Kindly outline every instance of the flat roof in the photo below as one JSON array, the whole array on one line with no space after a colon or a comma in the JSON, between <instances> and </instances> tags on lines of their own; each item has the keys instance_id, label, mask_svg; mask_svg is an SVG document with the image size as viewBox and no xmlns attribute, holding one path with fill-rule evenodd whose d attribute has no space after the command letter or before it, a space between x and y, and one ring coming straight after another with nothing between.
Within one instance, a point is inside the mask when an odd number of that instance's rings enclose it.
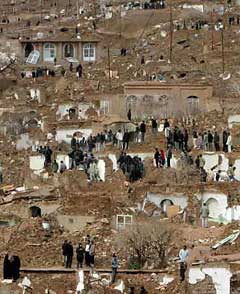
<instances>
[{"instance_id":1,"label":"flat roof","mask_svg":"<svg viewBox=\"0 0 240 294\"><path fill-rule=\"evenodd\" d=\"M57 39L45 38L43 39L27 39L19 40L21 44L22 43L74 43L89 42L96 43L100 42L100 40L88 38L76 39Z\"/></svg>"},{"instance_id":2,"label":"flat roof","mask_svg":"<svg viewBox=\"0 0 240 294\"><path fill-rule=\"evenodd\" d=\"M179 82L180 83L172 82L174 83L169 82L155 81L134 81L130 82L127 82L123 84L124 88L136 88L134 87L141 88L146 88L144 87L153 88L157 88L162 87L160 88L178 87L212 87L212 85L208 83L185 83L187 82L183 83Z\"/></svg>"}]
</instances>

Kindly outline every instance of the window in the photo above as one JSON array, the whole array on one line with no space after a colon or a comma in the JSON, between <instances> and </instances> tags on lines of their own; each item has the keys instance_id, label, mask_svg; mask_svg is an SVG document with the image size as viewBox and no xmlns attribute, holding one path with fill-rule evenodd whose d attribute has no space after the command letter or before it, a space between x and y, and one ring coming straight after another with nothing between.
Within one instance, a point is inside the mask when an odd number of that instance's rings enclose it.
<instances>
[{"instance_id":1,"label":"window","mask_svg":"<svg viewBox=\"0 0 240 294\"><path fill-rule=\"evenodd\" d=\"M101 100L100 103L100 110L101 114L104 114L105 115L110 112L110 101L108 100Z\"/></svg>"},{"instance_id":2,"label":"window","mask_svg":"<svg viewBox=\"0 0 240 294\"><path fill-rule=\"evenodd\" d=\"M83 46L83 60L85 61L92 62L90 61L95 61L96 59L96 52L95 45L93 44L88 43Z\"/></svg>"},{"instance_id":3,"label":"window","mask_svg":"<svg viewBox=\"0 0 240 294\"><path fill-rule=\"evenodd\" d=\"M127 228L125 227L131 225L132 225L132 215L117 215L116 218L116 228L119 230Z\"/></svg>"},{"instance_id":4,"label":"window","mask_svg":"<svg viewBox=\"0 0 240 294\"><path fill-rule=\"evenodd\" d=\"M65 44L64 47L64 57L67 58L72 57L73 59L74 55L74 48L72 44Z\"/></svg>"},{"instance_id":5,"label":"window","mask_svg":"<svg viewBox=\"0 0 240 294\"><path fill-rule=\"evenodd\" d=\"M44 61L50 62L54 62L54 60L56 57L56 47L55 45L51 43L48 43L44 45Z\"/></svg>"},{"instance_id":6,"label":"window","mask_svg":"<svg viewBox=\"0 0 240 294\"><path fill-rule=\"evenodd\" d=\"M199 98L196 96L189 96L187 99L188 105L188 109L190 113L196 113L199 109Z\"/></svg>"}]
</instances>

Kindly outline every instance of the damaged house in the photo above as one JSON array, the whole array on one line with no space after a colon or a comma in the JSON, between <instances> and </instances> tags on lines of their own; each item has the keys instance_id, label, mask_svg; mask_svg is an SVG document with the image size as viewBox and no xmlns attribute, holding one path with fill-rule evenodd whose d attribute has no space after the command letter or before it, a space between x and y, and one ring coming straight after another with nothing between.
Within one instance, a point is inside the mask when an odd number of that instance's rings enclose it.
<instances>
[{"instance_id":1,"label":"damaged house","mask_svg":"<svg viewBox=\"0 0 240 294\"><path fill-rule=\"evenodd\" d=\"M72 62L95 62L99 60L101 56L100 40L98 36L92 35L87 36L87 35L79 37L77 36L73 38L68 36L54 36L42 38L26 38L20 40L21 46L21 61L34 64L39 63L54 63L54 61L61 64L65 61Z\"/></svg>"}]
</instances>

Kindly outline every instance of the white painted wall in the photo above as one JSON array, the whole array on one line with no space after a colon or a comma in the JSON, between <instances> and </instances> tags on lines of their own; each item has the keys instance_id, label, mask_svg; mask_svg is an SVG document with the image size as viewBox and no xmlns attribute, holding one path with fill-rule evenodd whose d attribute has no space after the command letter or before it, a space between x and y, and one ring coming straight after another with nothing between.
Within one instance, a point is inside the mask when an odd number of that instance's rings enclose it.
<instances>
[{"instance_id":1,"label":"white painted wall","mask_svg":"<svg viewBox=\"0 0 240 294\"><path fill-rule=\"evenodd\" d=\"M187 208L188 203L187 196L184 195L180 193L178 193L171 195L163 195L159 194L147 193L147 200L153 203L160 208L162 206L160 205L162 201L168 199L172 201L174 205L179 205L183 210L186 206Z\"/></svg>"},{"instance_id":2,"label":"white painted wall","mask_svg":"<svg viewBox=\"0 0 240 294\"><path fill-rule=\"evenodd\" d=\"M199 194L196 195L199 200L203 199L202 200L203 203L207 203L208 206L210 211L210 216L211 218L224 220L226 222L231 222L234 220L240 220L240 206L238 205L239 206L228 207L228 199L227 195L224 194L219 192L204 192L203 195Z\"/></svg>"},{"instance_id":3,"label":"white painted wall","mask_svg":"<svg viewBox=\"0 0 240 294\"><path fill-rule=\"evenodd\" d=\"M205 279L206 275L210 276L211 277L216 290L216 294L230 294L230 279L232 275L232 274L229 267L191 267L189 271L189 283L191 284L195 284Z\"/></svg>"},{"instance_id":4,"label":"white painted wall","mask_svg":"<svg viewBox=\"0 0 240 294\"><path fill-rule=\"evenodd\" d=\"M221 170L222 171L227 171L229 166L229 159L227 158L226 157L224 153L218 154L217 154L213 152L207 152L203 154L203 158L205 159L205 163L204 168L208 173L211 169L211 168L215 167L214 170L215 171ZM221 159L221 164L219 164L219 156L220 156L222 160Z\"/></svg>"},{"instance_id":5,"label":"white painted wall","mask_svg":"<svg viewBox=\"0 0 240 294\"><path fill-rule=\"evenodd\" d=\"M71 141L72 137L75 132L81 132L86 139L92 134L92 129L60 129L56 131L56 141L60 142L58 143L65 142L69 144L71 143Z\"/></svg>"},{"instance_id":6,"label":"white painted wall","mask_svg":"<svg viewBox=\"0 0 240 294\"><path fill-rule=\"evenodd\" d=\"M203 199L202 200L202 202L205 203L211 202L211 198L212 199L216 200L216 203L213 205L210 204L209 208L210 212L210 217L215 218L224 217L226 213L226 210L228 206L227 197L228 196L220 192L205 192L202 194L198 194L196 195L199 200Z\"/></svg>"},{"instance_id":7,"label":"white painted wall","mask_svg":"<svg viewBox=\"0 0 240 294\"><path fill-rule=\"evenodd\" d=\"M66 164L68 170L70 167L70 159L68 155L64 154L59 154L56 156L56 160L59 166L60 169L61 160L62 161Z\"/></svg>"},{"instance_id":8,"label":"white painted wall","mask_svg":"<svg viewBox=\"0 0 240 294\"><path fill-rule=\"evenodd\" d=\"M240 124L240 115L238 114L233 115L229 116L228 121L228 127L231 129L232 128L234 124Z\"/></svg>"},{"instance_id":9,"label":"white painted wall","mask_svg":"<svg viewBox=\"0 0 240 294\"><path fill-rule=\"evenodd\" d=\"M30 163L30 169L36 171L40 171L44 169L44 167L45 157L42 155L37 155L35 156L31 156L29 157Z\"/></svg>"}]
</instances>

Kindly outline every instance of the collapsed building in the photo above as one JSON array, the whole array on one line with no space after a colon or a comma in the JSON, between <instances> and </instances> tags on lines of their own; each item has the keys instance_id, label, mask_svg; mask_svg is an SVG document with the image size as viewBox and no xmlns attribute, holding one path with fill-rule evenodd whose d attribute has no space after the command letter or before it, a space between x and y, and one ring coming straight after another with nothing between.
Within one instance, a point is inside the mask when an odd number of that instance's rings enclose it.
<instances>
[{"instance_id":1,"label":"collapsed building","mask_svg":"<svg viewBox=\"0 0 240 294\"><path fill-rule=\"evenodd\" d=\"M239 292L238 256L240 211L239 182L240 178L239 137L240 110L238 105L239 91L239 1L229 1L227 8L223 1L216 4L209 1L203 4L191 1L9 1L3 0L0 30L0 163L3 181L0 186L0 245L2 262L7 251L21 258L21 287L7 280L0 284L0 293L21 293L26 285L31 285L34 293L113 293L127 293L132 286L138 294L142 285L151 293L210 293L227 294ZM165 133L165 118L171 126L187 129L189 135L188 154L193 160L193 164L187 164L181 151L174 146L169 168L156 168L154 156L155 148L166 152L168 148ZM72 270L63 268L61 248L64 240L71 240L75 248L79 242L85 245L88 234L94 239L96 247L94 273L88 268L76 270L75 251ZM194 131L200 133L217 131L220 135L221 151L194 148ZM129 170L121 168L119 161L122 152L142 163L142 175L131 182ZM178 254L183 244L189 248L189 261L186 279L180 284ZM149 238L143 256L137 256L133 245L129 247L128 233L138 238L138 232L144 242ZM115 252L119 260L117 282L111 286L111 257ZM231 133L233 152L227 152L222 149L224 129ZM200 221L203 202L209 209L209 228L201 228ZM81 156L89 155L74 167L72 156L74 150L73 137ZM120 131L127 134L129 146L124 151L115 136ZM208 180L203 181L195 160L200 154L204 160L203 169ZM144 119L146 126L145 142L140 141L137 129ZM155 251L153 237L160 238L165 247ZM48 164L44 146L52 151L51 164ZM229 167L234 167L234 181L229 181ZM152 122L157 119L157 132L153 131ZM80 63L82 67L82 76L76 75ZM221 171L221 181L216 181L216 174ZM96 174L91 177L92 168Z\"/></svg>"}]
</instances>

